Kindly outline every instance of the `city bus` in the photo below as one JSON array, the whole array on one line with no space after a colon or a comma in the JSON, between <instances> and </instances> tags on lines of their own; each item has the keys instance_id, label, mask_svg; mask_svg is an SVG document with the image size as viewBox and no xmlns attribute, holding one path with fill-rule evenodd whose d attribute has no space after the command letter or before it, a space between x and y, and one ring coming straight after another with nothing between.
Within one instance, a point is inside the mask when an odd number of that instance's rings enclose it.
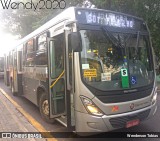
<instances>
[{"instance_id":1,"label":"city bus","mask_svg":"<svg viewBox=\"0 0 160 141\"><path fill-rule=\"evenodd\" d=\"M6 63L5 64L6 72L5 81L11 88L13 95L18 96L23 96L39 107L42 118L47 122L52 123L56 120L68 128L79 134L85 135L83 133L93 134L110 131L122 128L127 128L138 125L143 121L150 118L156 113L157 107L156 98L157 100L157 89L155 75L155 63L152 45L151 43L149 30L146 23L140 18L126 14L107 10L71 7L66 9L55 17L19 41L15 47L9 52L5 56Z\"/></svg>"}]
</instances>

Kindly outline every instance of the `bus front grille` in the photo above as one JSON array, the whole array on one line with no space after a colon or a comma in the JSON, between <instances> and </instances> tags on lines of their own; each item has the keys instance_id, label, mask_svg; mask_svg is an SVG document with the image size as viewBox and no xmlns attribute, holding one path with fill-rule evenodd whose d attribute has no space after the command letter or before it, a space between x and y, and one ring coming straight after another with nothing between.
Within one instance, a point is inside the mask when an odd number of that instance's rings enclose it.
<instances>
[{"instance_id":1,"label":"bus front grille","mask_svg":"<svg viewBox=\"0 0 160 141\"><path fill-rule=\"evenodd\" d=\"M139 113L135 115L133 115L118 117L109 119L109 120L111 124L114 128L124 128L125 127L127 122L132 120L139 119L141 121L142 121L147 118L150 112L150 109Z\"/></svg>"}]
</instances>

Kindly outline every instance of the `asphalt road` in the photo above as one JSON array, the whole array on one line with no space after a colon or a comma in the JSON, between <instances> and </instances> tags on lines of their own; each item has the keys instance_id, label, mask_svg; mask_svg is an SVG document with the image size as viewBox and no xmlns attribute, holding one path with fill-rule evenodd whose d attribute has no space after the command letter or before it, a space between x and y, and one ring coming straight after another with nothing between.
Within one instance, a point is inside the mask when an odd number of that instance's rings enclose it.
<instances>
[{"instance_id":1,"label":"asphalt road","mask_svg":"<svg viewBox=\"0 0 160 141\"><path fill-rule=\"evenodd\" d=\"M45 122L42 120L40 115L39 110L36 106L26 99L22 97L16 97L11 94L11 92L10 88L4 85L3 80L0 80L0 87L15 101L27 112L35 119L47 130L53 132L63 132L67 131L66 127L57 122L53 123L55 124L49 124ZM143 122L138 126L133 127L128 129L124 129L116 130L116 132L121 132L123 135L123 132L134 132L138 133L143 132L160 132L160 95L160 91L158 97L157 101L158 105L158 109L155 115L155 116L148 120ZM105 138L105 133L102 134L91 136L88 138L73 138L58 138L58 140L84 140L82 141L87 140L97 140L114 141L119 141L117 140L124 141L130 141L134 140L139 141L145 140L146 141L159 141L160 139L160 138L144 138L146 139L140 138L119 138L121 139L113 138ZM71 135L68 137L72 136L73 137L73 135Z\"/></svg>"}]
</instances>

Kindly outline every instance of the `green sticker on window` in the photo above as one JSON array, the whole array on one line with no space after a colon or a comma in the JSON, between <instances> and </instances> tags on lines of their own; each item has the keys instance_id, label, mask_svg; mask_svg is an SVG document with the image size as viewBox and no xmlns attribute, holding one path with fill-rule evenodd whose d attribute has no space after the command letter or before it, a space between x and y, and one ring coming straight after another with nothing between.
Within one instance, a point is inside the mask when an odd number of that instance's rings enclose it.
<instances>
[{"instance_id":1,"label":"green sticker on window","mask_svg":"<svg viewBox=\"0 0 160 141\"><path fill-rule=\"evenodd\" d=\"M122 88L128 88L129 86L129 81L128 74L128 70L126 69L121 69L121 76L122 84Z\"/></svg>"}]
</instances>

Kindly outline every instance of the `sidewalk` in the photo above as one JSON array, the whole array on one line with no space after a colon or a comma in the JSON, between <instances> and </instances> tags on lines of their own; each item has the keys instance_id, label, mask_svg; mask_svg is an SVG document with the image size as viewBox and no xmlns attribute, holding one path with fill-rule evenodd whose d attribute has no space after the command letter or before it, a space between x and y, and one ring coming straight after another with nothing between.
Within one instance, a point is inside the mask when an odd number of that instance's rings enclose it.
<instances>
[{"instance_id":1,"label":"sidewalk","mask_svg":"<svg viewBox=\"0 0 160 141\"><path fill-rule=\"evenodd\" d=\"M19 136L22 138L16 138L16 136L14 136L14 138L10 139L8 138L4 138L5 136L5 134L3 134L3 138L1 138L0 141L46 141L46 139L28 138L22 137L26 135L22 134L25 132L25 133L30 132L34 132L38 133L38 132L28 121L16 108L0 91L0 132L5 132L9 133L8 135L10 136L10 132L24 132ZM11 136L13 137L13 135L13 133ZM2 136L2 133L1 134L0 136Z\"/></svg>"}]
</instances>

